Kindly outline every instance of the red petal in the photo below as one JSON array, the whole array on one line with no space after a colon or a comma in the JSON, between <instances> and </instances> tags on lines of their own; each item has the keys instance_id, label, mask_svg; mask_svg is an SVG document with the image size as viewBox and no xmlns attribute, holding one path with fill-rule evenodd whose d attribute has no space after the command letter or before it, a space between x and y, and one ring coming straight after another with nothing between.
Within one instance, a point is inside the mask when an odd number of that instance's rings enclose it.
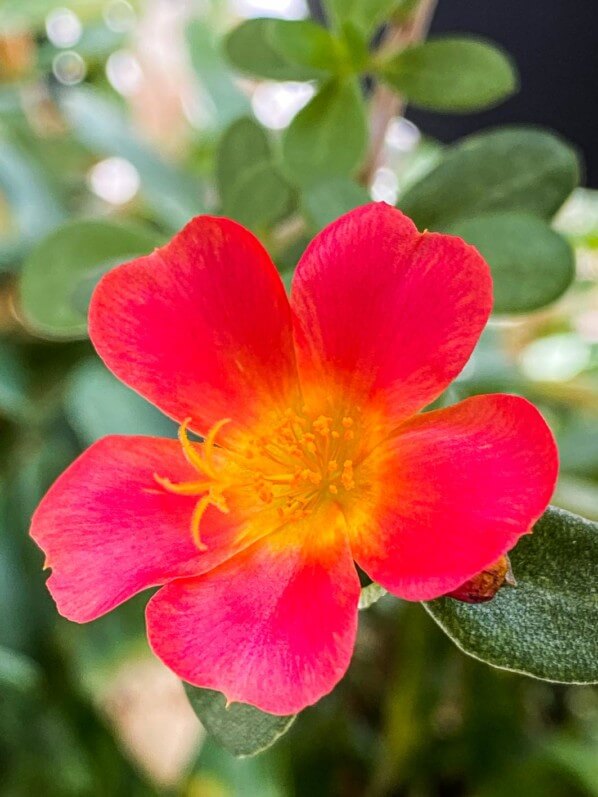
<instances>
[{"instance_id":1,"label":"red petal","mask_svg":"<svg viewBox=\"0 0 598 797\"><path fill-rule=\"evenodd\" d=\"M173 578L198 574L221 562L252 541L241 534L229 517L210 507L202 522L202 539L209 549L201 554L191 539L190 520L198 498L173 495L158 487L152 475L155 471L176 481L195 480L198 474L186 462L176 441L145 437L108 437L100 440L78 458L55 483L40 504L32 520L31 535L46 554L46 565L54 569L47 583L60 612L71 620L85 622L100 616L143 589L168 582Z\"/></svg>"},{"instance_id":2,"label":"red petal","mask_svg":"<svg viewBox=\"0 0 598 797\"><path fill-rule=\"evenodd\" d=\"M325 382L336 381L355 394L356 401L382 400L393 419L408 417L435 399L464 367L487 320L491 307L491 276L487 265L475 249L454 236L424 233L420 235L411 221L397 210L381 202L353 210L322 231L309 246L298 265L293 284L291 302L295 315L295 330L300 370L310 381Z\"/></svg>"},{"instance_id":3,"label":"red petal","mask_svg":"<svg viewBox=\"0 0 598 797\"><path fill-rule=\"evenodd\" d=\"M199 578L173 582L158 592L148 604L147 615L149 641L154 651L179 677L195 685L222 691L230 701L248 703L273 714L292 714L315 702L331 690L344 674L351 658L356 632L359 583L346 541L340 536L324 548L305 547L286 529L257 543L222 566Z\"/></svg>"},{"instance_id":4,"label":"red petal","mask_svg":"<svg viewBox=\"0 0 598 797\"><path fill-rule=\"evenodd\" d=\"M384 492L380 489L362 527L355 531L352 546L355 559L370 576L390 591L408 600L429 600L453 590L490 565L515 545L519 537L528 532L547 506L554 488L558 467L557 452L552 434L539 412L525 399L508 395L476 396L452 407L422 415L404 425L389 446L388 459L380 463Z\"/></svg>"},{"instance_id":5,"label":"red petal","mask_svg":"<svg viewBox=\"0 0 598 797\"><path fill-rule=\"evenodd\" d=\"M89 319L90 335L99 355L117 376L179 422L191 416L195 428L205 433L219 419L230 416L241 423L256 414L260 397L266 396L287 406L286 392L291 382L295 385L295 369L289 304L280 278L265 249L249 231L229 220L204 216L193 219L169 244L151 254L114 269L103 278L93 294Z\"/></svg>"}]
</instances>

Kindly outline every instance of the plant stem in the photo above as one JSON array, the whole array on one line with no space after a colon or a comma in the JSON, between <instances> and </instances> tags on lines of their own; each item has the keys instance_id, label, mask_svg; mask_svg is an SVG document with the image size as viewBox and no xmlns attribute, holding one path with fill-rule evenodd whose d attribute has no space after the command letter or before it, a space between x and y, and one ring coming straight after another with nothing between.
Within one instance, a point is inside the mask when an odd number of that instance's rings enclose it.
<instances>
[{"instance_id":1,"label":"plant stem","mask_svg":"<svg viewBox=\"0 0 598 797\"><path fill-rule=\"evenodd\" d=\"M391 120L402 113L406 102L401 95L382 84L378 83L373 94L370 107L370 143L368 152L360 174L360 180L364 185L368 186L382 159L386 131ZM378 56L399 51L423 39L427 34L438 0L420 0L418 7L410 18L399 27L391 26L378 51Z\"/></svg>"}]
</instances>

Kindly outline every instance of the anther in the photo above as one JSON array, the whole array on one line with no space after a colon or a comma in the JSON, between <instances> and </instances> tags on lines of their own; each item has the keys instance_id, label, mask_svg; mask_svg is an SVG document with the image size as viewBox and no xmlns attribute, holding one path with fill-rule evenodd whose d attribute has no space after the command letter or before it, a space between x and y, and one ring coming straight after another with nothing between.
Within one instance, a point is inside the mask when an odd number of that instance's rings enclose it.
<instances>
[{"instance_id":1,"label":"anther","mask_svg":"<svg viewBox=\"0 0 598 797\"><path fill-rule=\"evenodd\" d=\"M341 477L341 481L345 489L349 490L355 487L353 468L352 460L346 460L343 465L343 471Z\"/></svg>"}]
</instances>

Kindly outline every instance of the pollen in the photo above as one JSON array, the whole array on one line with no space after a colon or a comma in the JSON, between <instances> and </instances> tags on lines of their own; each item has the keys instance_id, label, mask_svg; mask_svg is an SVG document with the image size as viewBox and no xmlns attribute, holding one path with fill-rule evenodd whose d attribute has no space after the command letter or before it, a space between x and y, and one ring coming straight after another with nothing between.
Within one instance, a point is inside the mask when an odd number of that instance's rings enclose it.
<instances>
[{"instance_id":1,"label":"pollen","mask_svg":"<svg viewBox=\"0 0 598 797\"><path fill-rule=\"evenodd\" d=\"M201 536L201 529L206 513L212 507L224 513L232 512L237 505L255 512L269 512L279 527L291 522L299 522L315 513L324 502L336 502L341 508L357 485L359 447L355 443L359 426L351 416L341 412L335 417L333 413L310 413L305 406L299 411L290 408L261 422L258 428L246 431L238 430L230 419L219 420L205 435L202 443L190 440L188 430L193 421L187 418L179 429L179 439L184 456L197 474L197 478L184 482L174 482L166 476L154 474L155 481L166 491L180 495L198 497L190 521L192 537L198 549L203 550L207 547Z\"/></svg>"}]
</instances>

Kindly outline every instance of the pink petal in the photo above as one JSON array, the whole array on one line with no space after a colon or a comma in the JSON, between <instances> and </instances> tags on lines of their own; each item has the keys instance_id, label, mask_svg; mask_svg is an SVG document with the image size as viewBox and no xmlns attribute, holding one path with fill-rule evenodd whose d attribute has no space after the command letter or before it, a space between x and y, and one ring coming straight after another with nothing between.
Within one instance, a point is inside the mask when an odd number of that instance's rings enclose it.
<instances>
[{"instance_id":1,"label":"pink petal","mask_svg":"<svg viewBox=\"0 0 598 797\"><path fill-rule=\"evenodd\" d=\"M252 541L242 534L232 519L213 508L209 508L202 523L202 539L209 549L203 554L193 543L190 528L191 516L198 498L173 495L159 487L153 477L154 471L175 481L196 480L197 474L184 459L178 442L154 437L115 437L102 438L79 457L49 490L36 511L32 520L31 535L46 554L46 565L54 569L47 583L61 614L74 621L85 622L100 616L140 591L178 577L198 574L221 562Z\"/></svg>"},{"instance_id":2,"label":"pink petal","mask_svg":"<svg viewBox=\"0 0 598 797\"><path fill-rule=\"evenodd\" d=\"M436 398L464 367L487 320L491 307L491 279L488 266L475 249L454 236L427 233L419 234L411 221L396 209L380 202L353 210L322 231L309 246L298 265L293 284L291 302L295 316L295 332L301 373L306 381L329 384L335 382L354 395L357 402L373 399L382 402L394 420L407 418Z\"/></svg>"},{"instance_id":3,"label":"pink petal","mask_svg":"<svg viewBox=\"0 0 598 797\"><path fill-rule=\"evenodd\" d=\"M202 577L174 582L161 589L149 602L147 612L148 634L152 649L179 677L195 685L222 691L230 701L248 703L273 714L292 714L315 702L330 691L345 673L351 657L356 633L359 583L346 540L341 536L318 547L302 545L299 537L284 528Z\"/></svg>"},{"instance_id":4,"label":"pink petal","mask_svg":"<svg viewBox=\"0 0 598 797\"><path fill-rule=\"evenodd\" d=\"M453 590L490 565L515 545L520 536L527 533L546 508L554 488L558 467L557 452L552 434L539 412L523 398L507 395L475 396L452 407L419 416L401 427L397 436L389 443L386 460L379 463L379 476L384 486L372 492L370 511L364 514L364 523L353 531L352 549L357 562L373 579L398 596L411 600L429 600Z\"/></svg>"},{"instance_id":5,"label":"pink petal","mask_svg":"<svg viewBox=\"0 0 598 797\"><path fill-rule=\"evenodd\" d=\"M240 423L258 415L262 397L288 405L286 393L296 380L289 305L279 276L265 249L251 233L231 220L204 216L193 219L166 247L110 271L101 281L93 294L89 319L90 336L100 356L117 376L179 422L191 416L194 428L204 433L219 419L230 416Z\"/></svg>"}]
</instances>

